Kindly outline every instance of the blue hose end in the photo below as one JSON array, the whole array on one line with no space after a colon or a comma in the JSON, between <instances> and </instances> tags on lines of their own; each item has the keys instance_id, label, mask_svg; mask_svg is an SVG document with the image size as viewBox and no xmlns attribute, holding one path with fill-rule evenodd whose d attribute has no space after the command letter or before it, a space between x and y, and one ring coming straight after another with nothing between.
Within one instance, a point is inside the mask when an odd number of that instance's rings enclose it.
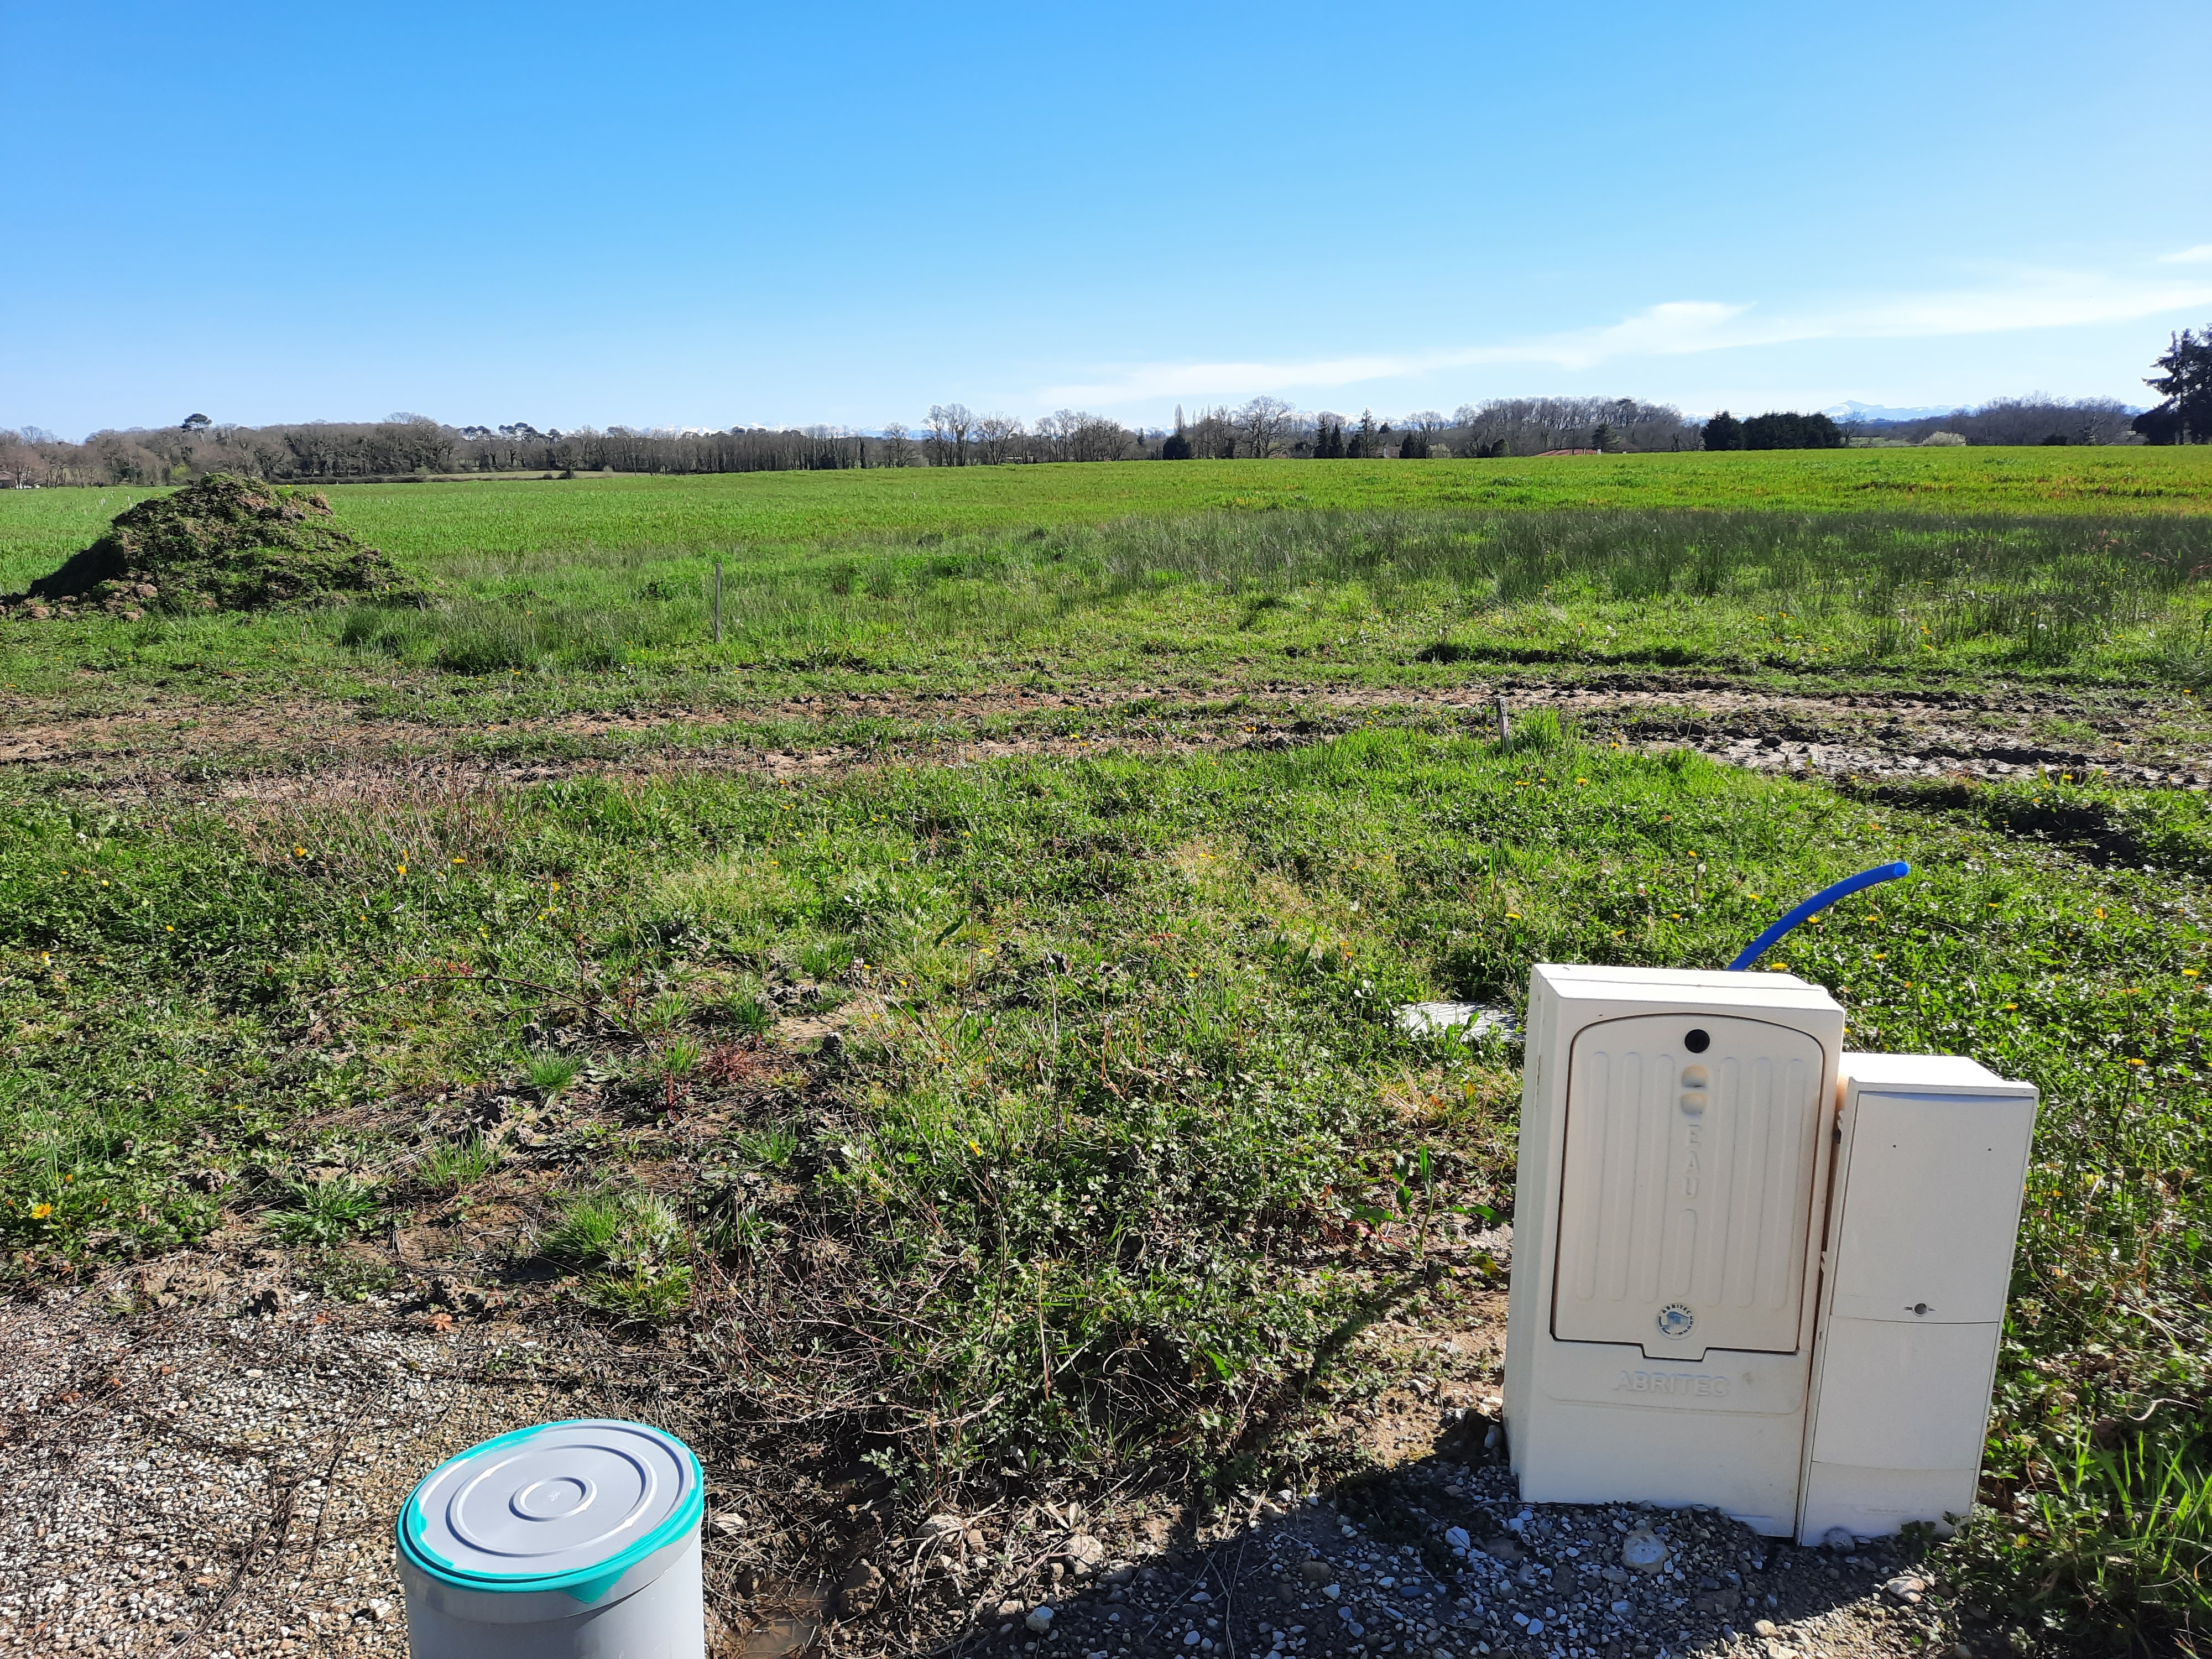
<instances>
[{"instance_id":1,"label":"blue hose end","mask_svg":"<svg viewBox=\"0 0 2212 1659\"><path fill-rule=\"evenodd\" d=\"M1869 887L1910 875L1912 868L1906 861L1899 860L1867 869L1825 888L1787 912L1741 952L1727 967L1729 971L1747 971L1768 949L1802 922L1838 900Z\"/></svg>"}]
</instances>

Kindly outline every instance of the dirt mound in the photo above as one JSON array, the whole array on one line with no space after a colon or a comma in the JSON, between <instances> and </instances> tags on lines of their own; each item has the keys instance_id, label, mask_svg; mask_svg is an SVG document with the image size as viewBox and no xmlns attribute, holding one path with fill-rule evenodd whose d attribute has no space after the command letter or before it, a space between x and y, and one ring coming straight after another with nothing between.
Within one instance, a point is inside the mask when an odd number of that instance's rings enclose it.
<instances>
[{"instance_id":1,"label":"dirt mound","mask_svg":"<svg viewBox=\"0 0 2212 1659\"><path fill-rule=\"evenodd\" d=\"M35 617L81 606L120 612L256 610L312 604L337 595L419 603L423 594L381 552L360 544L335 525L325 498L226 474L213 474L169 495L147 500L116 516L108 533L11 600Z\"/></svg>"}]
</instances>

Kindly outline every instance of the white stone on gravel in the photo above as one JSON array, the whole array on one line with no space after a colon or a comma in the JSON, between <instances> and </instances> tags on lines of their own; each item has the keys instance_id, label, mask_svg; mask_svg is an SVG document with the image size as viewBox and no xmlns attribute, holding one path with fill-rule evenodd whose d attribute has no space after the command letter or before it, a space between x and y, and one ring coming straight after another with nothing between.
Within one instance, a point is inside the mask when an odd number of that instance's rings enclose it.
<instances>
[{"instance_id":1,"label":"white stone on gravel","mask_svg":"<svg viewBox=\"0 0 2212 1659\"><path fill-rule=\"evenodd\" d=\"M1667 1541L1648 1528L1638 1528L1630 1532L1622 1540L1620 1556L1623 1565L1633 1571L1647 1574L1656 1574L1665 1570L1670 1553Z\"/></svg>"}]
</instances>

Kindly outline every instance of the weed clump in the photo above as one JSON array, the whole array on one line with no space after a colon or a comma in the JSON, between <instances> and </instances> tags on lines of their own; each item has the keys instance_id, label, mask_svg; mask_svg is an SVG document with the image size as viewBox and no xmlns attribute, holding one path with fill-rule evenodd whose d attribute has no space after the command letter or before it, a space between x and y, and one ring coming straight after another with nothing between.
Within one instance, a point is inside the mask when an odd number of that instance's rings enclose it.
<instances>
[{"instance_id":1,"label":"weed clump","mask_svg":"<svg viewBox=\"0 0 2212 1659\"><path fill-rule=\"evenodd\" d=\"M665 1200L648 1193L602 1189L573 1194L563 1203L559 1218L538 1241L538 1253L550 1261L583 1273L580 1291L585 1302L625 1322L659 1322L676 1316L690 1304L693 1268L684 1258L689 1243L684 1225Z\"/></svg>"},{"instance_id":2,"label":"weed clump","mask_svg":"<svg viewBox=\"0 0 2212 1659\"><path fill-rule=\"evenodd\" d=\"M380 550L362 545L337 526L325 497L224 474L214 474L170 495L144 501L116 516L107 533L19 594L0 601L38 617L87 606L135 617L149 608L174 612L253 611L308 605L340 595L420 605L426 597Z\"/></svg>"}]
</instances>

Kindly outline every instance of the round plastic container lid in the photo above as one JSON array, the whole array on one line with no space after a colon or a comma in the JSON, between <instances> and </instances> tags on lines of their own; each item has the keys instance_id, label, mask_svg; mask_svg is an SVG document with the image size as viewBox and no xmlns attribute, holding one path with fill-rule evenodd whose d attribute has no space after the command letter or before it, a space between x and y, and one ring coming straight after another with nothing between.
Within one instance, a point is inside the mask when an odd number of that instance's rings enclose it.
<instances>
[{"instance_id":1,"label":"round plastic container lid","mask_svg":"<svg viewBox=\"0 0 2212 1659\"><path fill-rule=\"evenodd\" d=\"M614 1419L577 1419L544 1425L498 1437L448 1460L419 1483L401 1509L398 1528L400 1546L419 1566L447 1583L482 1590L569 1589L593 1600L638 1561L690 1533L704 1514L704 1482L697 1459L679 1439L647 1425Z\"/></svg>"}]
</instances>

